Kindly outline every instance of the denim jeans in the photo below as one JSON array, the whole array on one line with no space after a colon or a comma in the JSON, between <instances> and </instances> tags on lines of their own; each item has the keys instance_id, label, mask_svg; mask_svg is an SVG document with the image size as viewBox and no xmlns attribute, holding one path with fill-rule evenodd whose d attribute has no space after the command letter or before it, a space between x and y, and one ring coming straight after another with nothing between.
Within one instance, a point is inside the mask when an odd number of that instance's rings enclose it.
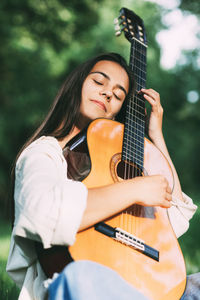
<instances>
[{"instance_id":1,"label":"denim jeans","mask_svg":"<svg viewBox=\"0 0 200 300\"><path fill-rule=\"evenodd\" d=\"M49 300L148 300L146 297L136 290L114 271L106 267L91 261L77 261L69 264L49 286ZM200 273L198 273L187 276L187 282L186 289L180 300L200 300Z\"/></svg>"},{"instance_id":2,"label":"denim jeans","mask_svg":"<svg viewBox=\"0 0 200 300\"><path fill-rule=\"evenodd\" d=\"M49 286L49 300L149 300L135 289L114 271L106 267L91 261L77 261L69 264Z\"/></svg>"},{"instance_id":3,"label":"denim jeans","mask_svg":"<svg viewBox=\"0 0 200 300\"><path fill-rule=\"evenodd\" d=\"M187 276L187 282L185 291L182 297L181 296L181 300L200 300L200 272L193 274Z\"/></svg>"}]
</instances>

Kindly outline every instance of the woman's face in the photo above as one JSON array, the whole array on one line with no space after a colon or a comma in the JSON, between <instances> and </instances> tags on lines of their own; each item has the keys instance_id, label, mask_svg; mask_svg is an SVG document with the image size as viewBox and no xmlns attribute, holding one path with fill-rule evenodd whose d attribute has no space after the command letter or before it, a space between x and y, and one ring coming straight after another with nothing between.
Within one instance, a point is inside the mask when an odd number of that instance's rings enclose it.
<instances>
[{"instance_id":1,"label":"woman's face","mask_svg":"<svg viewBox=\"0 0 200 300\"><path fill-rule=\"evenodd\" d=\"M80 111L81 115L79 120L82 126L86 126L88 122L97 118L101 118L114 119L114 118L120 110L127 94L129 89L129 80L128 76L126 72L118 63L110 61L103 60L96 63L89 74L86 78L83 84L82 91L82 98L81 102Z\"/></svg>"}]
</instances>

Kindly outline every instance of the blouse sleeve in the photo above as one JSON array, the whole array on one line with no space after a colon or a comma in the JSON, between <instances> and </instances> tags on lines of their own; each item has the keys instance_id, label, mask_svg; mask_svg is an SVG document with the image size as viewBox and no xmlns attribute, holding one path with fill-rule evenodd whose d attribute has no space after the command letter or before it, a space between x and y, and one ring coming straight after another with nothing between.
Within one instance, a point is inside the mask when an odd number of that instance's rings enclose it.
<instances>
[{"instance_id":1,"label":"blouse sleeve","mask_svg":"<svg viewBox=\"0 0 200 300\"><path fill-rule=\"evenodd\" d=\"M16 167L15 192L15 236L42 242L45 249L54 245L71 245L74 243L76 234L80 225L83 214L86 206L87 192L86 186L82 183L69 180L66 175L67 167L63 167L63 163L61 157L53 147L45 145L30 148L25 151L18 160Z\"/></svg>"},{"instance_id":2,"label":"blouse sleeve","mask_svg":"<svg viewBox=\"0 0 200 300\"><path fill-rule=\"evenodd\" d=\"M188 230L189 226L189 222L190 220L193 216L197 209L197 207L193 202L191 198L189 197L184 193L183 194L183 201L173 196L172 199L172 206L168 209L168 213L169 219L174 231L177 238L178 238L182 235Z\"/></svg>"}]
</instances>

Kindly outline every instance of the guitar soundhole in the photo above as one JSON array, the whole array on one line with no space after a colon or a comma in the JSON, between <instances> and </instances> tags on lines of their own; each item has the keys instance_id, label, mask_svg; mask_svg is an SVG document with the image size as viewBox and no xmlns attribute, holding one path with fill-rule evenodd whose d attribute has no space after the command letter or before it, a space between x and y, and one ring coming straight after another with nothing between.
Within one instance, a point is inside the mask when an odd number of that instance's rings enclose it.
<instances>
[{"instance_id":1,"label":"guitar soundhole","mask_svg":"<svg viewBox=\"0 0 200 300\"><path fill-rule=\"evenodd\" d=\"M135 164L133 163L129 163L124 161L120 161L117 166L117 176L121 178L122 179L130 179L138 176L142 176L143 174L142 170Z\"/></svg>"}]
</instances>

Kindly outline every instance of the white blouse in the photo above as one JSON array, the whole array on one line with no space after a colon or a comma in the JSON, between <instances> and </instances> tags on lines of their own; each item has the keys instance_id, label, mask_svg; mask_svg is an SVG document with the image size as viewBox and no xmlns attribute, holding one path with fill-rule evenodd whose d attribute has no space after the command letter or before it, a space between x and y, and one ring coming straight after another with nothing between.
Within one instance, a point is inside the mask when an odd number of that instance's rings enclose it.
<instances>
[{"instance_id":1,"label":"white blouse","mask_svg":"<svg viewBox=\"0 0 200 300\"><path fill-rule=\"evenodd\" d=\"M7 265L7 271L12 278L21 289L19 300L41 300L45 298L46 290L43 283L46 278L37 259L34 245L34 241L39 241L43 243L44 248L48 248L54 245L73 245L79 227L86 207L87 195L87 188L82 182L74 181L67 178L67 165L60 146L56 138L43 136L28 146L22 153L17 161L15 173L15 222L11 238L10 250ZM173 198L173 206L168 211L169 218L177 238L189 228L189 222L198 207L192 203L192 199L183 194L184 201Z\"/></svg>"}]
</instances>

